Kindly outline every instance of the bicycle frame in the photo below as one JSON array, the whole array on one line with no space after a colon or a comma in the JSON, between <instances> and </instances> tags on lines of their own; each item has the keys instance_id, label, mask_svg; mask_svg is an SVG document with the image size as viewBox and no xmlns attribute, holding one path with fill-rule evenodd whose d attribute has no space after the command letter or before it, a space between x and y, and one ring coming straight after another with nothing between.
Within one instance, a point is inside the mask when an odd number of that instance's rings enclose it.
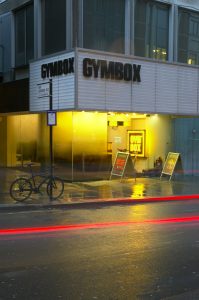
<instances>
[{"instance_id":1,"label":"bicycle frame","mask_svg":"<svg viewBox=\"0 0 199 300\"><path fill-rule=\"evenodd\" d=\"M29 179L32 183L32 188L33 192L38 193L39 193L41 187L44 183L48 183L48 182L50 178L50 176L43 176L39 174L40 175L34 175L33 171L32 166L31 164L28 164L29 169L30 167L30 171L31 177L30 175ZM36 184L36 180L34 179L38 176L42 178L43 177L44 177L38 185Z\"/></svg>"},{"instance_id":2,"label":"bicycle frame","mask_svg":"<svg viewBox=\"0 0 199 300\"><path fill-rule=\"evenodd\" d=\"M63 194L64 190L64 180L56 176L52 176L52 174L48 175L46 175L40 174L36 175L33 173L32 164L30 163L26 165L30 168L30 176L27 178L23 176L16 179L11 183L10 190L10 195L14 200L22 202L23 201L29 198L32 192L36 193L40 193L40 189L42 185L46 184L46 188L45 189L47 194L51 201L57 199ZM41 179L37 186L36 178L37 176Z\"/></svg>"}]
</instances>

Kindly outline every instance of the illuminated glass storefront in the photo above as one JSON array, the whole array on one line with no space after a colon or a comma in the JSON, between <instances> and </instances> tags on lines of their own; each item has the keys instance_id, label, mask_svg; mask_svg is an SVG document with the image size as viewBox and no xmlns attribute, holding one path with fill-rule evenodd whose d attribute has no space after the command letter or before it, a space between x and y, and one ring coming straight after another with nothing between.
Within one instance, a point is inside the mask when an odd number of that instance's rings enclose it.
<instances>
[{"instance_id":1,"label":"illuminated glass storefront","mask_svg":"<svg viewBox=\"0 0 199 300\"><path fill-rule=\"evenodd\" d=\"M82 111L80 112L59 112L57 115L57 125L53 130L53 151L54 161L57 166L62 168L66 179L71 180L89 177L93 171L95 178L107 178L111 169L112 163L118 150L121 151L130 151L133 156L136 154L138 157L135 169L139 172L153 166L155 159L159 156L164 157L171 145L171 119L169 116L138 114L132 113L100 112L90 112ZM7 131L7 140L1 147L1 152L6 151L1 157L1 164L6 165L11 167L20 166L30 161L41 164L41 166L48 166L49 162L49 128L46 123L46 112L39 114L22 115L1 117L0 128L1 134L6 125ZM142 153L132 151L142 149ZM161 126L161 133L159 129Z\"/></svg>"}]
</instances>

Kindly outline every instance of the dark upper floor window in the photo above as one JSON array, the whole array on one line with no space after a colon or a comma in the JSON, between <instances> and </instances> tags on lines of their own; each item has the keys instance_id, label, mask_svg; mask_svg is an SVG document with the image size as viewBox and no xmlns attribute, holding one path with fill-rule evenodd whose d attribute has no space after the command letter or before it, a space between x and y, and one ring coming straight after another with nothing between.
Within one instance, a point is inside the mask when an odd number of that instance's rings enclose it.
<instances>
[{"instance_id":1,"label":"dark upper floor window","mask_svg":"<svg viewBox=\"0 0 199 300\"><path fill-rule=\"evenodd\" d=\"M134 47L134 51L135 55L139 56L146 57L163 60L168 60L168 47L169 25L169 6L164 4L153 1L137 0L135 2L135 28Z\"/></svg>"},{"instance_id":2,"label":"dark upper floor window","mask_svg":"<svg viewBox=\"0 0 199 300\"><path fill-rule=\"evenodd\" d=\"M16 11L15 16L15 65L18 66L24 65L28 64L29 60L33 58L34 56L34 12L33 5L31 4L20 10Z\"/></svg>"},{"instance_id":3,"label":"dark upper floor window","mask_svg":"<svg viewBox=\"0 0 199 300\"><path fill-rule=\"evenodd\" d=\"M194 64L199 64L199 13L197 13L182 9L179 9L179 14L178 35L178 61L183 63Z\"/></svg>"},{"instance_id":4,"label":"dark upper floor window","mask_svg":"<svg viewBox=\"0 0 199 300\"><path fill-rule=\"evenodd\" d=\"M61 51L66 49L66 0L42 0L41 5L42 3L42 54L45 55Z\"/></svg>"},{"instance_id":5,"label":"dark upper floor window","mask_svg":"<svg viewBox=\"0 0 199 300\"><path fill-rule=\"evenodd\" d=\"M124 53L125 24L125 0L83 0L83 47L85 48L116 52L119 53Z\"/></svg>"}]
</instances>

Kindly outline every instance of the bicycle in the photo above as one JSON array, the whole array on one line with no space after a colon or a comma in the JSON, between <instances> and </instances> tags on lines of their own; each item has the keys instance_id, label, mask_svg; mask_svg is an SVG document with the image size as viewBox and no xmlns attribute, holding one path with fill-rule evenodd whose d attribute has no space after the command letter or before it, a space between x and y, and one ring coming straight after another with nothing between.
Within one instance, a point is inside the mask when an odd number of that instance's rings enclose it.
<instances>
[{"instance_id":1,"label":"bicycle","mask_svg":"<svg viewBox=\"0 0 199 300\"><path fill-rule=\"evenodd\" d=\"M50 200L55 200L62 196L62 195L64 191L64 182L61 178L50 175L34 175L32 167L33 163L30 163L26 165L30 168L30 174L31 174L29 178L24 177L20 177L14 180L11 185L10 188L10 196L15 200L19 202L22 202L26 200L30 197L32 193L41 194L41 187L45 185L46 183L46 190L48 197L49 195ZM37 183L37 182L39 178L39 183Z\"/></svg>"}]
</instances>

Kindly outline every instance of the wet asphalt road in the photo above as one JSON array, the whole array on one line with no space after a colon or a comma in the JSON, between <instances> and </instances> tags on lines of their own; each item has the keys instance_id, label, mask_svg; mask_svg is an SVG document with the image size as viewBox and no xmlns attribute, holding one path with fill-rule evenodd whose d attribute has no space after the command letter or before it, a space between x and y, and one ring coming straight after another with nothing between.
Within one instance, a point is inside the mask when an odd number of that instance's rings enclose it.
<instances>
[{"instance_id":1,"label":"wet asphalt road","mask_svg":"<svg viewBox=\"0 0 199 300\"><path fill-rule=\"evenodd\" d=\"M73 209L0 213L0 228L31 227L57 225L98 223L98 227L91 229L82 229L19 235L0 236L0 300L15 299L25 300L38 299L59 299L76 300L103 299L107 300L156 299L163 299L177 295L181 295L179 299L190 299L185 296L191 291L197 292L199 285L199 222L175 222L147 224L142 221L147 220L180 217L194 216L198 215L199 207L199 200L195 201L133 205L95 205ZM120 226L113 225L104 228L99 225L105 222L120 222L123 221L137 221L137 223Z\"/></svg>"}]
</instances>

